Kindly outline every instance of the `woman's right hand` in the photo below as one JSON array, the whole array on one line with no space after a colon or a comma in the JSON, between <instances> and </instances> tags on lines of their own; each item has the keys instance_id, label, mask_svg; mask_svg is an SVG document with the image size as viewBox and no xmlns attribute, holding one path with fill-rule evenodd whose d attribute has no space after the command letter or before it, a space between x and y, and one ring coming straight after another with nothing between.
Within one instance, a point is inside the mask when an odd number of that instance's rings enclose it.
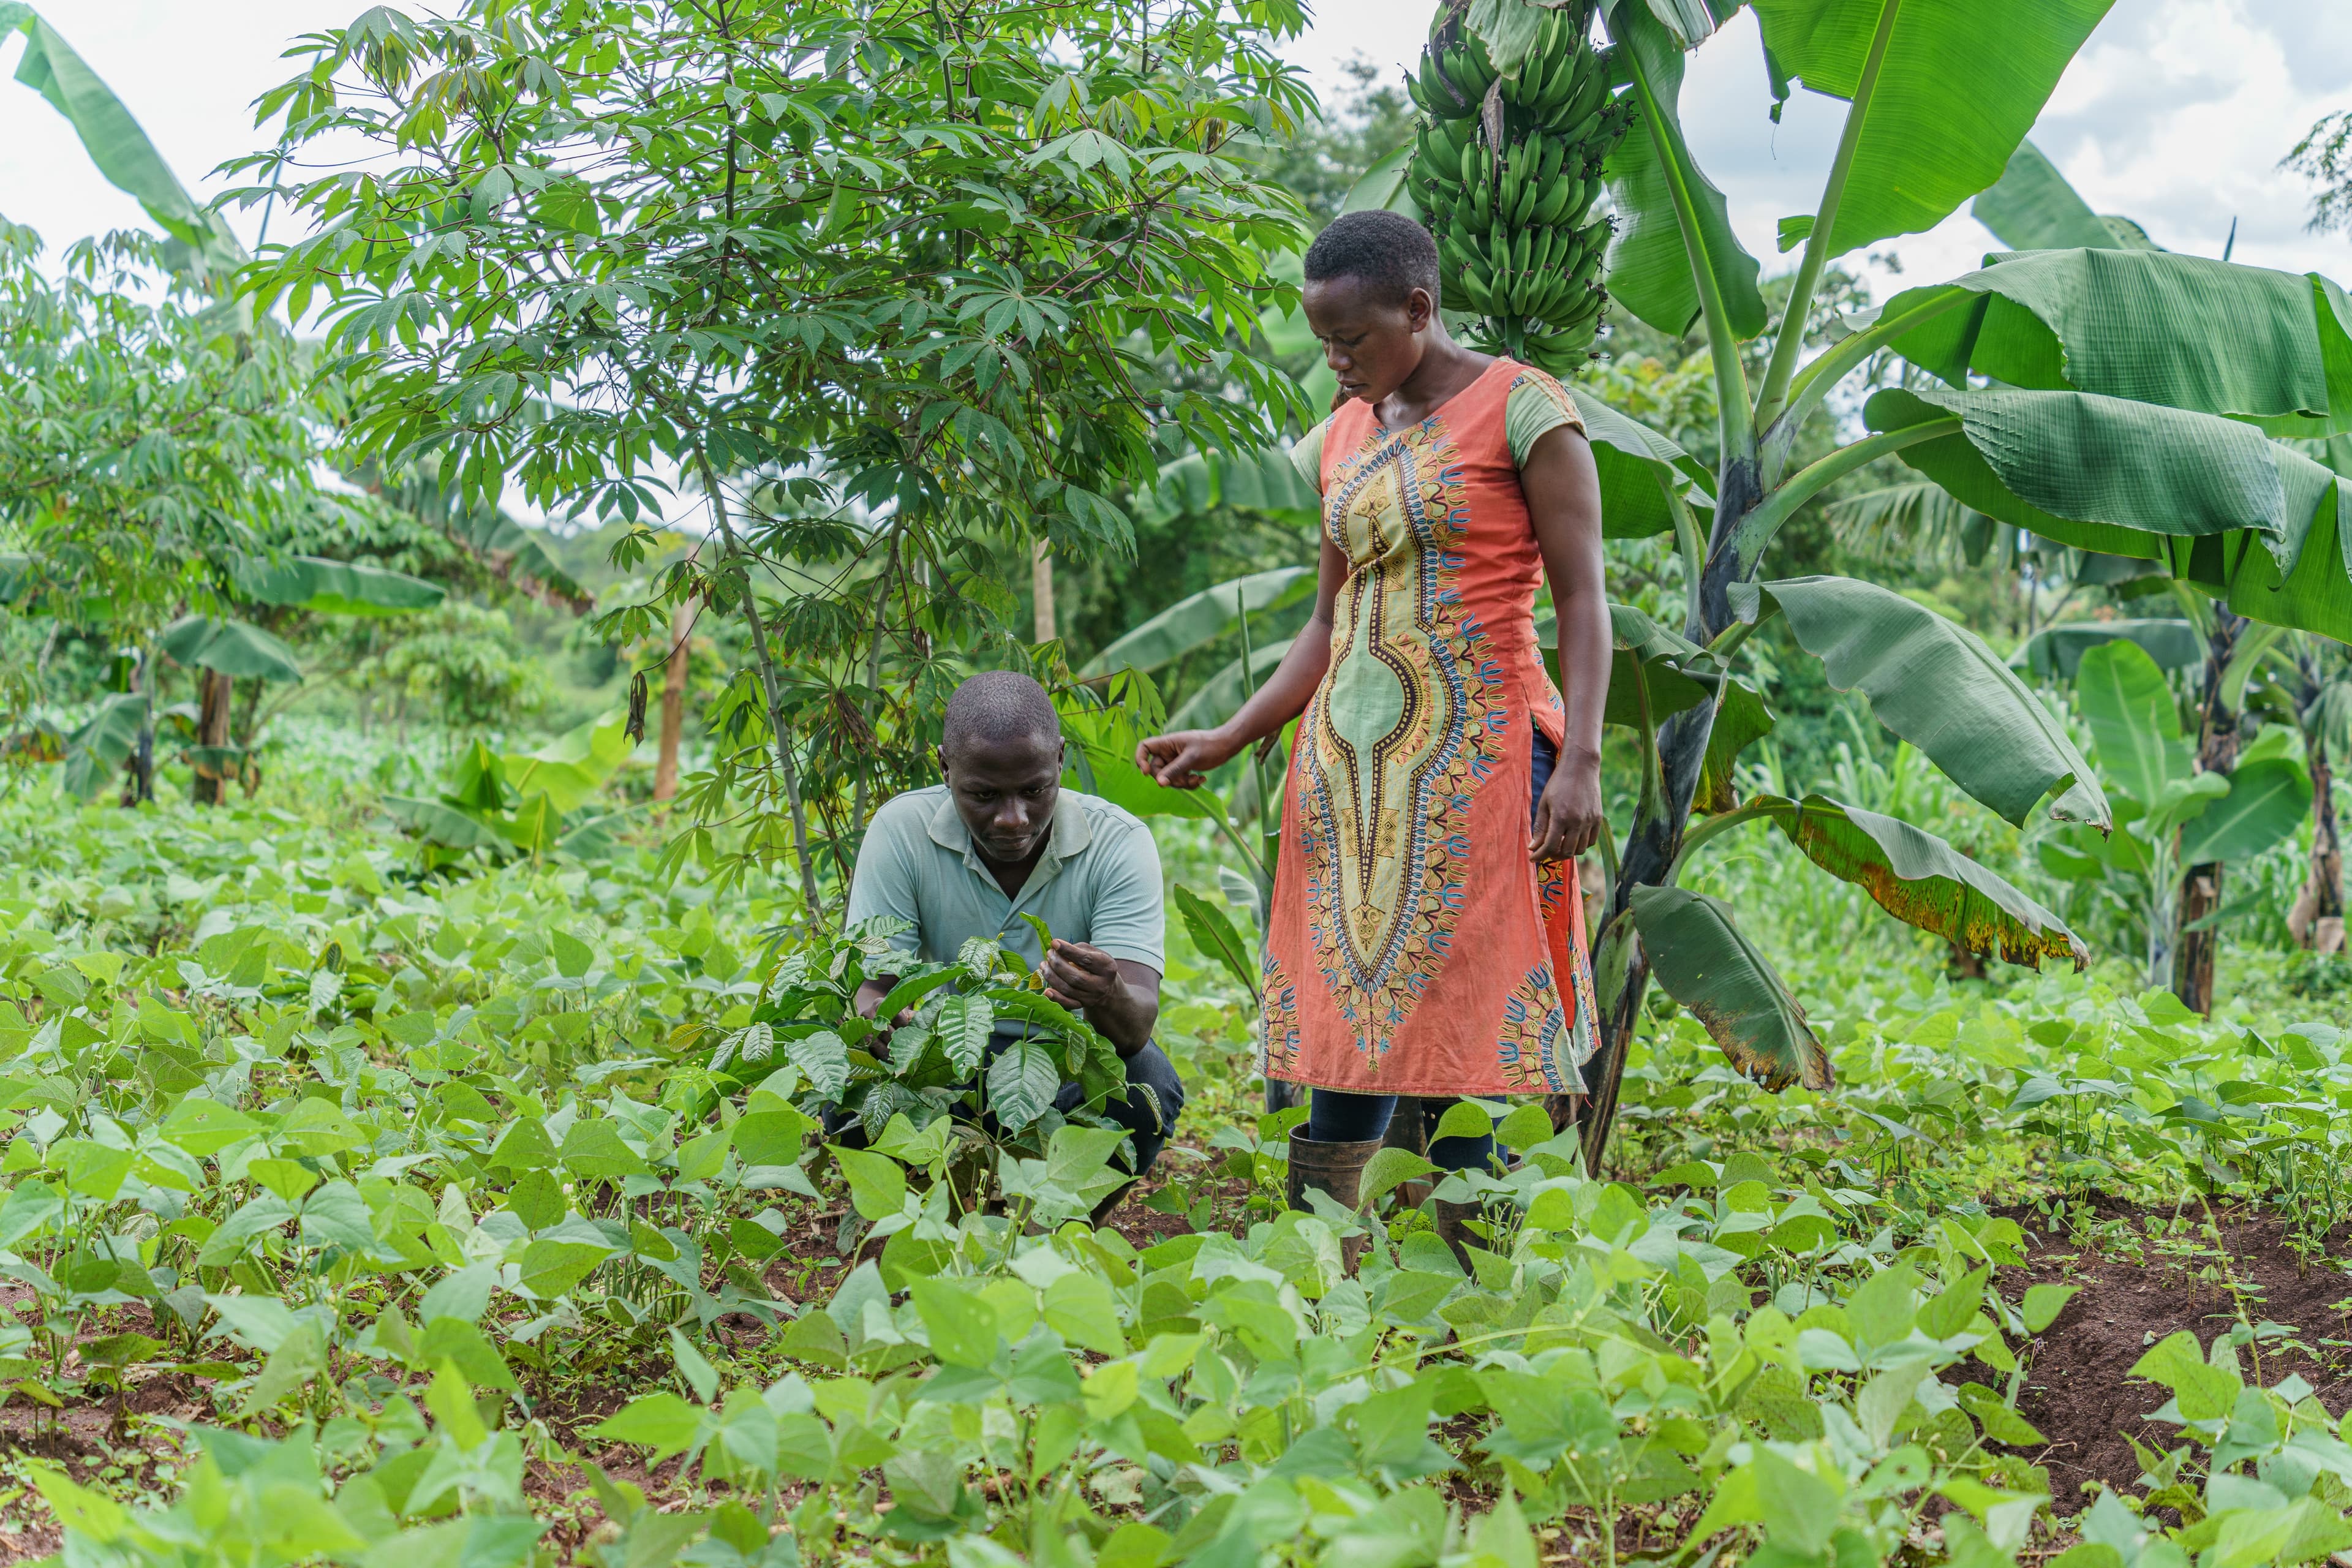
<instances>
[{"instance_id":1,"label":"woman's right hand","mask_svg":"<svg viewBox=\"0 0 2352 1568\"><path fill-rule=\"evenodd\" d=\"M1218 729L1180 731L1147 738L1139 742L1136 758L1138 767L1165 786L1184 789L1200 787L1208 773L1239 752L1245 742Z\"/></svg>"}]
</instances>

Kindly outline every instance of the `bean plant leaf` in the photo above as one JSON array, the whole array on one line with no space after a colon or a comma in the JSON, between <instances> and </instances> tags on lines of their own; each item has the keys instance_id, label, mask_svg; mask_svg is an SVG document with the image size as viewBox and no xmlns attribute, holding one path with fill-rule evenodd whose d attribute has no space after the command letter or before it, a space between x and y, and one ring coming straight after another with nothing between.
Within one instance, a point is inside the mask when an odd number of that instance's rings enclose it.
<instances>
[{"instance_id":1,"label":"bean plant leaf","mask_svg":"<svg viewBox=\"0 0 2352 1568\"><path fill-rule=\"evenodd\" d=\"M788 1036L780 1042L787 1058L799 1069L823 1099L836 1100L847 1084L849 1073L848 1047L840 1036L830 1029L819 1029Z\"/></svg>"},{"instance_id":2,"label":"bean plant leaf","mask_svg":"<svg viewBox=\"0 0 2352 1568\"><path fill-rule=\"evenodd\" d=\"M968 1076L977 1068L991 1040L994 1025L994 1005L984 995L966 994L950 997L942 1005L936 1024L940 1044L951 1069L960 1076Z\"/></svg>"},{"instance_id":3,"label":"bean plant leaf","mask_svg":"<svg viewBox=\"0 0 2352 1568\"><path fill-rule=\"evenodd\" d=\"M1830 685L1840 690L1862 689L1881 724L1921 751L1962 789L2013 824L2021 826L2037 803L2056 790L2053 817L2110 828L2112 817L2095 775L2058 721L1974 633L1892 591L1853 579L1818 575L1733 588L1733 606L1751 621L1768 602L1786 615L1800 647L1822 660Z\"/></svg>"},{"instance_id":4,"label":"bean plant leaf","mask_svg":"<svg viewBox=\"0 0 2352 1568\"><path fill-rule=\"evenodd\" d=\"M1832 1087L1833 1076L1826 1052L1812 1031L1802 1008L1770 965L1738 929L1728 908L1715 899L1677 887L1643 887L1632 891L1632 911L1659 983L1674 999L1690 1009L1736 1068L1776 1093L1796 1083L1818 1091Z\"/></svg>"},{"instance_id":5,"label":"bean plant leaf","mask_svg":"<svg viewBox=\"0 0 2352 1568\"><path fill-rule=\"evenodd\" d=\"M1024 1039L1009 1045L990 1062L986 1076L987 1105L1005 1130L1016 1132L1038 1119L1052 1105L1061 1084L1061 1072L1051 1053L1036 1041Z\"/></svg>"}]
</instances>

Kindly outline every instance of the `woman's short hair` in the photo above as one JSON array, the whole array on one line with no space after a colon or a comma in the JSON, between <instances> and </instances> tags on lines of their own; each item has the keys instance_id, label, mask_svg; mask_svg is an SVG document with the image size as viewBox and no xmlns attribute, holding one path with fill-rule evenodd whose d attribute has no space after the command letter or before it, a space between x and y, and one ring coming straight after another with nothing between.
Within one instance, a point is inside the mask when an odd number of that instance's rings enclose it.
<instances>
[{"instance_id":1,"label":"woman's short hair","mask_svg":"<svg viewBox=\"0 0 2352 1568\"><path fill-rule=\"evenodd\" d=\"M1401 214L1378 208L1342 214L1320 232L1306 253L1303 274L1307 281L1319 282L1344 277L1360 278L1385 301L1402 305L1414 287L1425 289L1434 303L1441 298L1439 253L1431 233L1419 223Z\"/></svg>"}]
</instances>

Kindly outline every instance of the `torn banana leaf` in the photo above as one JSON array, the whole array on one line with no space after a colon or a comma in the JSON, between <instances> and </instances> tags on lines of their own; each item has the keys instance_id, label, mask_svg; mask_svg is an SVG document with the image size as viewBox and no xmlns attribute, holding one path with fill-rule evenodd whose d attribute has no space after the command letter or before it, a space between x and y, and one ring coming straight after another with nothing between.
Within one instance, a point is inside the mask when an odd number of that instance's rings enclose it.
<instances>
[{"instance_id":1,"label":"torn banana leaf","mask_svg":"<svg viewBox=\"0 0 2352 1568\"><path fill-rule=\"evenodd\" d=\"M2059 917L1936 835L1897 819L1811 795L1801 802L1780 797L1757 797L1748 805L1769 817L1818 867L1864 889L1894 917L1971 952L2036 968L2045 957L2067 958L2078 972L2087 964L2088 951Z\"/></svg>"},{"instance_id":2,"label":"torn banana leaf","mask_svg":"<svg viewBox=\"0 0 2352 1568\"><path fill-rule=\"evenodd\" d=\"M1633 889L1631 909L1655 977L1670 996L1690 1010L1738 1070L1775 1093L1797 1084L1819 1091L1832 1088L1835 1079L1827 1056L1801 1006L1771 966L1738 929L1727 906L1714 899L1679 887L1642 887Z\"/></svg>"}]
</instances>

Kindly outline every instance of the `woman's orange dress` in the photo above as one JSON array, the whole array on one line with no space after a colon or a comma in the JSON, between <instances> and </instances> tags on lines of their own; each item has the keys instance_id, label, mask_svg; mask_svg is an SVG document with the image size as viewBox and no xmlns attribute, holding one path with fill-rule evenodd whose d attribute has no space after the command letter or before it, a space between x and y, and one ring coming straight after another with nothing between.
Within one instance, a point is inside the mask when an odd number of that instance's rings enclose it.
<instances>
[{"instance_id":1,"label":"woman's orange dress","mask_svg":"<svg viewBox=\"0 0 2352 1568\"><path fill-rule=\"evenodd\" d=\"M1329 670L1303 714L1293 747L1262 984L1262 1068L1271 1079L1360 1093L1444 1096L1574 1091L1595 1037L1595 1009L1581 905L1570 861L1538 868L1528 857L1532 734L1538 726L1559 745L1565 711L1537 644L1532 605L1543 567L1505 426L1512 390L1538 387L1581 427L1567 393L1545 373L1501 359L1417 426L1384 431L1370 404L1351 400L1328 422L1321 462L1324 531L1350 564L1337 602Z\"/></svg>"}]
</instances>

